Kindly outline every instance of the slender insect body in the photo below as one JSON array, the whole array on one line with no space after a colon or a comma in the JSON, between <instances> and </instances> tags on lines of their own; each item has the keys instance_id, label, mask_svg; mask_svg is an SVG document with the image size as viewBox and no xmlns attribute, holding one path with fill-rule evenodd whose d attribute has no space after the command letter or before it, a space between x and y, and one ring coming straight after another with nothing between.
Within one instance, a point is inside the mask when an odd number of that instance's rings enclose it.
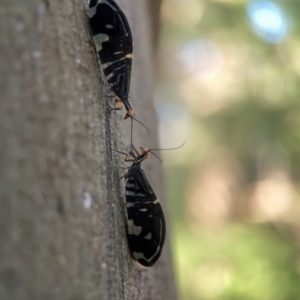
<instances>
[{"instance_id":1,"label":"slender insect body","mask_svg":"<svg viewBox=\"0 0 300 300\"><path fill-rule=\"evenodd\" d=\"M116 3L112 0L90 0L87 10L91 32L93 37L97 53L101 63L105 77L113 93L117 97L117 101L123 103L127 111L125 118L132 116L133 112L129 97L130 81L131 77L132 61L133 45L132 36L129 24L125 15ZM120 107L117 102L116 106Z\"/></svg>"},{"instance_id":2,"label":"slender insect body","mask_svg":"<svg viewBox=\"0 0 300 300\"><path fill-rule=\"evenodd\" d=\"M112 149L113 150L121 154L125 155L125 162L133 162L127 173L123 177L127 178L125 196L126 194L127 222L127 236L129 248L130 251L134 260L146 267L153 266L160 257L164 243L166 234L166 226L165 219L161 205L158 199L146 177L141 165L142 161L149 157L151 152L161 161L159 157L152 151L157 150L173 150L181 148L184 144L184 142L180 147L168 149L149 149L142 147L140 147L143 153L139 154L133 145L129 154Z\"/></svg>"},{"instance_id":3,"label":"slender insect body","mask_svg":"<svg viewBox=\"0 0 300 300\"><path fill-rule=\"evenodd\" d=\"M146 267L152 266L160 257L164 243L166 232L166 227L165 220L162 208L158 199L147 179L141 166L141 162L136 158L136 162L133 163L126 176L128 180L126 184L126 196L127 218L127 235L129 248L134 259L142 265Z\"/></svg>"}]
</instances>

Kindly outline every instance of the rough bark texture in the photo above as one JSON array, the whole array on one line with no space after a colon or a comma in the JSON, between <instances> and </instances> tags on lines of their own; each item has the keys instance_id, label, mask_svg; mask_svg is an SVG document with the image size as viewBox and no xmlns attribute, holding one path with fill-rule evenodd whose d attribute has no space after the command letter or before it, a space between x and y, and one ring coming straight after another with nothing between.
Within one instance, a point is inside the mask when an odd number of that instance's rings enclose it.
<instances>
[{"instance_id":1,"label":"rough bark texture","mask_svg":"<svg viewBox=\"0 0 300 300\"><path fill-rule=\"evenodd\" d=\"M0 219L0 252L1 266L0 299L44 300L121 299L176 299L171 256L168 238L161 258L154 267L146 269L139 266L131 258L128 251L125 233L124 182L117 179L126 171L118 167L125 166L120 155L111 152L110 146L128 152L130 143L130 120L123 121L124 111L110 114L108 109L112 104L110 99L103 96L111 94L99 78L99 69L87 23L83 0L60 1L56 0L3 0L0 9L0 86L1 90L0 131L0 194L1 198ZM138 119L143 121L151 130L151 138L140 125L134 124L134 143L138 146L157 147L157 121L152 101L154 77L153 62L153 40L152 23L157 17L149 14L157 9L157 1L153 1L155 9L149 9L152 5L150 0L121 0L117 3L122 7L130 22L134 37L134 61L131 92L131 99ZM165 206L161 165L151 158L143 164L147 176Z\"/></svg>"}]
</instances>

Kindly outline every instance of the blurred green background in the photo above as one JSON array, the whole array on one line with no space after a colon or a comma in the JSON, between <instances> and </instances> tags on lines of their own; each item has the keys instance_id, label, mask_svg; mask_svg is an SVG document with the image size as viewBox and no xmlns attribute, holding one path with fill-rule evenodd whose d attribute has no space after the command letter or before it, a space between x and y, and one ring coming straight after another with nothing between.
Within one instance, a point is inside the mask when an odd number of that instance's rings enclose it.
<instances>
[{"instance_id":1,"label":"blurred green background","mask_svg":"<svg viewBox=\"0 0 300 300\"><path fill-rule=\"evenodd\" d=\"M186 140L185 146L178 150L164 153L169 205L173 227L172 242L180 299L185 300L201 299L244 300L300 300L300 204L298 195L300 174L300 37L300 1L190 0L164 0L162 7L162 29L158 65L159 74L155 99L160 120L161 147L176 147Z\"/></svg>"}]
</instances>

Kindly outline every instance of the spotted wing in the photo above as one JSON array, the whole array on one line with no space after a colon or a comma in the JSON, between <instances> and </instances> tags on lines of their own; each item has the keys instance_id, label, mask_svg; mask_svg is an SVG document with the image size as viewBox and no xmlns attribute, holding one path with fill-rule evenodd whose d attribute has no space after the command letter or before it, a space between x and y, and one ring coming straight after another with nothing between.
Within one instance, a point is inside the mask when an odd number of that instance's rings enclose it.
<instances>
[{"instance_id":1,"label":"spotted wing","mask_svg":"<svg viewBox=\"0 0 300 300\"><path fill-rule=\"evenodd\" d=\"M97 52L101 62L105 77L112 90L121 101L126 101L129 96L129 92L131 72L133 47L132 36L129 24L125 15L116 3L112 0L90 0L90 2L87 10L90 26Z\"/></svg>"},{"instance_id":2,"label":"spotted wing","mask_svg":"<svg viewBox=\"0 0 300 300\"><path fill-rule=\"evenodd\" d=\"M151 187L142 169L139 169L130 175L126 185L127 220L128 238L129 248L134 259L144 266L149 267L153 265L157 261L161 254L165 238L166 230L165 220L162 208L159 201Z\"/></svg>"}]
</instances>

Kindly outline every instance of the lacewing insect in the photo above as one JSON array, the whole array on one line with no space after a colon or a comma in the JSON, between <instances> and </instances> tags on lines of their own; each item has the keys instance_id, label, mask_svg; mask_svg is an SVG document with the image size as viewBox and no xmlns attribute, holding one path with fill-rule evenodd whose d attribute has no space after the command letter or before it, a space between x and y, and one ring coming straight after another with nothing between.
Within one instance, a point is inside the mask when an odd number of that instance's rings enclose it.
<instances>
[{"instance_id":1,"label":"lacewing insect","mask_svg":"<svg viewBox=\"0 0 300 300\"><path fill-rule=\"evenodd\" d=\"M130 155L134 158L130 160L128 155L126 155L125 161L134 161L124 178L127 179L126 188L127 227L127 238L130 251L134 260L146 267L150 267L157 261L161 254L165 239L166 231L166 227L165 220L162 208L158 199L146 177L146 176L142 168L141 162L150 155L146 148L142 148L142 154L138 155L139 154L130 151Z\"/></svg>"},{"instance_id":2,"label":"lacewing insect","mask_svg":"<svg viewBox=\"0 0 300 300\"><path fill-rule=\"evenodd\" d=\"M87 10L90 28L94 41L97 53L101 63L104 72L105 78L116 98L117 109L122 109L122 102L126 109L125 119L133 116L133 110L129 98L129 94L131 74L132 64L133 45L132 36L129 24L125 15L114 0L90 0Z\"/></svg>"},{"instance_id":3,"label":"lacewing insect","mask_svg":"<svg viewBox=\"0 0 300 300\"><path fill-rule=\"evenodd\" d=\"M166 226L164 214L160 202L147 179L141 165L142 161L150 156L150 152L160 159L152 150L161 150L159 149L148 149L140 146L142 152L140 155L133 146L135 152L130 151L129 154L115 150L117 152L125 155L125 162L133 162L127 173L123 177L127 179L125 196L126 194L127 224L127 237L129 249L134 260L146 267L150 267L154 265L161 255L166 235ZM172 149L160 149L163 150L169 150L178 149L177 147Z\"/></svg>"}]
</instances>

